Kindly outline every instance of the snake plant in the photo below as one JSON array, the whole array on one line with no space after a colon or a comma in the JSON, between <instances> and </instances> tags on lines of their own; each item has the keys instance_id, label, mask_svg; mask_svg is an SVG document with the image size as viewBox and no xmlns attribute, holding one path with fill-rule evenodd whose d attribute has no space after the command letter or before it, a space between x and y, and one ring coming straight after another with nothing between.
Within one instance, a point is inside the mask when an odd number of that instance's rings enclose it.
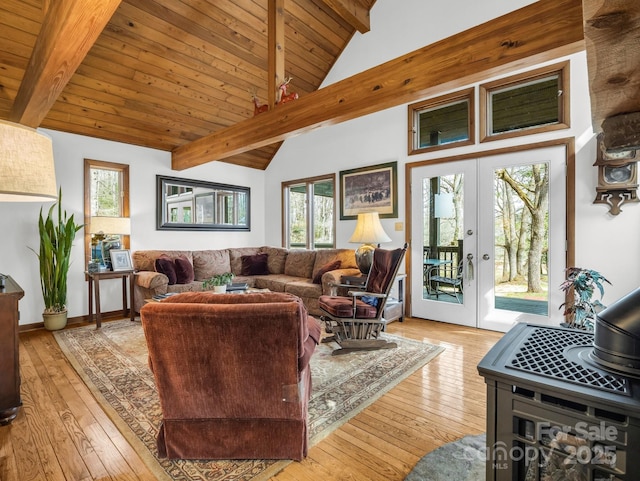
<instances>
[{"instance_id":1,"label":"snake plant","mask_svg":"<svg viewBox=\"0 0 640 481\"><path fill-rule=\"evenodd\" d=\"M45 314L57 313L66 311L67 290L67 280L70 263L70 255L73 241L76 234L83 226L75 223L73 215L67 217L67 212L62 210L61 204L62 198L62 192L60 188L57 201L50 208L45 219L41 207L38 224L40 239L40 249L36 254L39 259L41 286L45 307Z\"/></svg>"}]
</instances>

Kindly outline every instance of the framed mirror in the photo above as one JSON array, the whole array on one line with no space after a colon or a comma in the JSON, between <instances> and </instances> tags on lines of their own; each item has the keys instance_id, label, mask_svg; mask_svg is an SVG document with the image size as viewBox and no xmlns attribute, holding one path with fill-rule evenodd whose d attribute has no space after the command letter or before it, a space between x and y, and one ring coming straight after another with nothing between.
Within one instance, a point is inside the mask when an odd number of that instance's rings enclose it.
<instances>
[{"instance_id":1,"label":"framed mirror","mask_svg":"<svg viewBox=\"0 0 640 481\"><path fill-rule=\"evenodd\" d=\"M157 175L157 230L213 230L217 231L232 230L250 231L250 188L210 182L163 176Z\"/></svg>"}]
</instances>

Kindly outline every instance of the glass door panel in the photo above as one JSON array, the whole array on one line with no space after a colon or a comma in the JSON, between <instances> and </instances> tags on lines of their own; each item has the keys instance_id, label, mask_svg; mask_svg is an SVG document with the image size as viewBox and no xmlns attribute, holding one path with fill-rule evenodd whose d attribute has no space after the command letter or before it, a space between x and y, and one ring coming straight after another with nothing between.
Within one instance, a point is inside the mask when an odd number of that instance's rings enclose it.
<instances>
[{"instance_id":1,"label":"glass door panel","mask_svg":"<svg viewBox=\"0 0 640 481\"><path fill-rule=\"evenodd\" d=\"M473 159L442 163L413 168L411 172L411 201L412 205L411 234L411 316L501 331L505 331L518 322L556 325L563 320L560 306L564 300L560 287L566 264L566 154L564 145Z\"/></svg>"},{"instance_id":2,"label":"glass door panel","mask_svg":"<svg viewBox=\"0 0 640 481\"><path fill-rule=\"evenodd\" d=\"M564 301L559 287L563 279L566 262L566 202L565 147L560 146L514 153L480 159L479 184L486 187L479 189L479 245L478 273L480 289L479 304L479 326L488 329L507 331L515 322L527 322L541 324L557 324L562 321L559 306Z\"/></svg>"},{"instance_id":3,"label":"glass door panel","mask_svg":"<svg viewBox=\"0 0 640 481\"><path fill-rule=\"evenodd\" d=\"M414 207L412 217L412 272L421 273L421 279L414 277L412 284L412 315L419 317L476 326L475 287L472 276L464 276L467 266L467 256L473 256L475 251L474 233L475 227L475 160L440 164L412 169L412 203Z\"/></svg>"},{"instance_id":4,"label":"glass door panel","mask_svg":"<svg viewBox=\"0 0 640 481\"><path fill-rule=\"evenodd\" d=\"M549 304L548 267L547 262L549 231L548 227L549 187L549 163L540 163L494 169L494 207L495 215L494 238L494 273L493 308L547 316Z\"/></svg>"},{"instance_id":5,"label":"glass door panel","mask_svg":"<svg viewBox=\"0 0 640 481\"><path fill-rule=\"evenodd\" d=\"M462 284L458 267L461 260L463 243L462 234L462 227L464 223L464 213L462 207L464 201L463 174L458 173L441 176L422 178L423 206L423 255L424 269L423 298L441 302L463 302Z\"/></svg>"}]
</instances>

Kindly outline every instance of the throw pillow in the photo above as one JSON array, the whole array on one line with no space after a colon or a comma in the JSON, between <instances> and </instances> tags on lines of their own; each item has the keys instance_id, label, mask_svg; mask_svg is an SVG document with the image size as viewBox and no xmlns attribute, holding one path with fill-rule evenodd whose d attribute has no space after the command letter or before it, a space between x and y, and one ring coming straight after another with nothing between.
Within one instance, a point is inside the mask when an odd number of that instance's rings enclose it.
<instances>
[{"instance_id":1,"label":"throw pillow","mask_svg":"<svg viewBox=\"0 0 640 481\"><path fill-rule=\"evenodd\" d=\"M175 259L176 284L188 284L194 281L194 268L190 261L186 257L181 255Z\"/></svg>"},{"instance_id":2,"label":"throw pillow","mask_svg":"<svg viewBox=\"0 0 640 481\"><path fill-rule=\"evenodd\" d=\"M169 285L177 284L176 283L177 278L176 274L174 261L168 255L162 255L156 259L154 264L156 272L161 273L165 275L169 278Z\"/></svg>"},{"instance_id":3,"label":"throw pillow","mask_svg":"<svg viewBox=\"0 0 640 481\"><path fill-rule=\"evenodd\" d=\"M241 259L242 266L241 269L241 275L245 276L260 275L265 275L269 274L268 265L267 263L268 259L268 255L265 253L261 254L242 256Z\"/></svg>"},{"instance_id":4,"label":"throw pillow","mask_svg":"<svg viewBox=\"0 0 640 481\"><path fill-rule=\"evenodd\" d=\"M327 272L340 268L341 264L341 260L335 260L324 265L320 268L314 277L312 281L315 284L320 284L323 275Z\"/></svg>"},{"instance_id":5,"label":"throw pillow","mask_svg":"<svg viewBox=\"0 0 640 481\"><path fill-rule=\"evenodd\" d=\"M379 303L379 298L374 296L364 296L360 299L365 303L368 304L374 307L377 307Z\"/></svg>"}]
</instances>

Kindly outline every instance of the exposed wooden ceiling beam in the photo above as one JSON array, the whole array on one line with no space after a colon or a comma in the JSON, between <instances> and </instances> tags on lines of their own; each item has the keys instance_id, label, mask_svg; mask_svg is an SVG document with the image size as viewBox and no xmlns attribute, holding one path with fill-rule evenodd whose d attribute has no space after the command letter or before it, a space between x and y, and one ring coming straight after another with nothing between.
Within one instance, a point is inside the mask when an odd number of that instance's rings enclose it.
<instances>
[{"instance_id":1,"label":"exposed wooden ceiling beam","mask_svg":"<svg viewBox=\"0 0 640 481\"><path fill-rule=\"evenodd\" d=\"M120 4L122 0L59 0L45 3L45 17L10 114L10 120L35 128L39 126L78 67Z\"/></svg>"},{"instance_id":2,"label":"exposed wooden ceiling beam","mask_svg":"<svg viewBox=\"0 0 640 481\"><path fill-rule=\"evenodd\" d=\"M637 127L637 122L632 124L628 135L620 135L621 119L630 119L629 114L640 112L640 2L624 0L583 0L584 25L587 54L593 128L597 134L603 130L605 148L609 151L627 149L631 145L638 145L637 134L633 140L629 137ZM616 122L611 120L603 125L604 120L617 116ZM606 127L617 131L607 133Z\"/></svg>"},{"instance_id":3,"label":"exposed wooden ceiling beam","mask_svg":"<svg viewBox=\"0 0 640 481\"><path fill-rule=\"evenodd\" d=\"M284 0L269 0L268 5L268 104L270 109L273 109L277 101L277 91L278 87L285 79L285 32L284 9Z\"/></svg>"},{"instance_id":4,"label":"exposed wooden ceiling beam","mask_svg":"<svg viewBox=\"0 0 640 481\"><path fill-rule=\"evenodd\" d=\"M370 30L369 10L362 5L356 0L321 0L334 11L344 20L362 34Z\"/></svg>"},{"instance_id":5,"label":"exposed wooden ceiling beam","mask_svg":"<svg viewBox=\"0 0 640 481\"><path fill-rule=\"evenodd\" d=\"M270 144L318 127L337 123L412 101L435 91L434 87L446 88L446 84L457 85L462 80L468 83L479 80L489 73L495 74L518 62L522 64L532 57L543 56L551 50L560 56L584 49L582 7L581 0L541 0L528 6L321 89L291 102L177 148L172 152L172 169L180 170L222 159Z\"/></svg>"}]
</instances>

